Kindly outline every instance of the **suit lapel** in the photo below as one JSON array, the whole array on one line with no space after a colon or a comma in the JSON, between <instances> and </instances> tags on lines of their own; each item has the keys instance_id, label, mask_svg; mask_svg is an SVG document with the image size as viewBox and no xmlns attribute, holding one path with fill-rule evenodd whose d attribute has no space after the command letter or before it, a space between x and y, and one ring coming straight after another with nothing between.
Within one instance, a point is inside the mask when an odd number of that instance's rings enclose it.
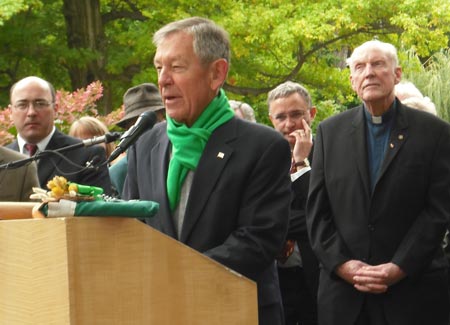
<instances>
[{"instance_id":1,"label":"suit lapel","mask_svg":"<svg viewBox=\"0 0 450 325\"><path fill-rule=\"evenodd\" d=\"M167 184L166 182L169 162L170 154L170 143L167 136L162 136L158 144L152 148L151 157L151 165L153 170L158 172L152 172L150 181L153 189L152 191L157 199L155 199L159 204L159 212L161 224L163 232L174 238L177 238L177 234L175 229L173 217L169 205L167 193ZM162 189L160 186L162 183Z\"/></svg>"},{"instance_id":2,"label":"suit lapel","mask_svg":"<svg viewBox=\"0 0 450 325\"><path fill-rule=\"evenodd\" d=\"M364 109L361 105L356 109L354 118L352 122L352 129L351 133L353 146L354 158L356 162L357 168L363 183L364 190L369 198L370 196L370 189L369 174L367 156L367 149L365 129L364 122Z\"/></svg>"},{"instance_id":3,"label":"suit lapel","mask_svg":"<svg viewBox=\"0 0 450 325\"><path fill-rule=\"evenodd\" d=\"M214 131L209 140L205 148L196 170L190 192L190 195L183 224L180 241L186 242L194 226L201 214L226 164L233 152L233 148L228 145L228 142L235 138L236 131L235 130L236 125L232 119Z\"/></svg>"},{"instance_id":4,"label":"suit lapel","mask_svg":"<svg viewBox=\"0 0 450 325\"><path fill-rule=\"evenodd\" d=\"M55 166L59 165L62 158L54 154L47 154L43 159L39 159L37 163L38 163L38 173L40 183L43 184L44 181L51 178L51 176L55 171ZM46 150L55 150L66 146L66 142L64 136L56 129L55 132L51 138L45 149Z\"/></svg>"},{"instance_id":5,"label":"suit lapel","mask_svg":"<svg viewBox=\"0 0 450 325\"><path fill-rule=\"evenodd\" d=\"M403 105L402 106L398 100L397 102L397 114L394 126L391 132L388 145L386 152L385 157L383 161L377 182L380 180L401 148L405 142L408 136L407 128L408 124Z\"/></svg>"}]
</instances>

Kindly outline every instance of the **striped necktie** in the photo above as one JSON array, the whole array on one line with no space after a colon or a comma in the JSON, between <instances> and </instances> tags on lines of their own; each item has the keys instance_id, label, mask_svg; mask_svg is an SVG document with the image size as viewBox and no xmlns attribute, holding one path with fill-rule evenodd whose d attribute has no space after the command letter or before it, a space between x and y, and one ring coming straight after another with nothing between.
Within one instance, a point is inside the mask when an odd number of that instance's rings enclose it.
<instances>
[{"instance_id":1,"label":"striped necktie","mask_svg":"<svg viewBox=\"0 0 450 325\"><path fill-rule=\"evenodd\" d=\"M26 146L24 146L29 153L29 157L34 156L35 152L36 154L37 148L38 148L36 144L32 144L28 143L26 144L24 145Z\"/></svg>"}]
</instances>

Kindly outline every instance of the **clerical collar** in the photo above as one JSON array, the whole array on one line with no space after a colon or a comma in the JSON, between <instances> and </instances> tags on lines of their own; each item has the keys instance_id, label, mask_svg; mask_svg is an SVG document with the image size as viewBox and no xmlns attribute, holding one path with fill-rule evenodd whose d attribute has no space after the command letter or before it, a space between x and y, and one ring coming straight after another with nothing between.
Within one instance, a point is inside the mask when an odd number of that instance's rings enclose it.
<instances>
[{"instance_id":1,"label":"clerical collar","mask_svg":"<svg viewBox=\"0 0 450 325\"><path fill-rule=\"evenodd\" d=\"M394 101L389 108L383 115L379 116L374 116L370 114L370 113L364 104L364 112L366 119L367 122L369 123L378 125L386 123L390 121L394 115L396 108L396 102L394 99Z\"/></svg>"}]
</instances>

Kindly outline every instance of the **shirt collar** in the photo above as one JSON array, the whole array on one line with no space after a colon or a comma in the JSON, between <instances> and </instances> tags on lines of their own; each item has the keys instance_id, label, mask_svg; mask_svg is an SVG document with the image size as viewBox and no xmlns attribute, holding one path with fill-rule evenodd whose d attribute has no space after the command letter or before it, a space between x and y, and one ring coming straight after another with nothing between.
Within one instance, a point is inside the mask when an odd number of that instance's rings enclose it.
<instances>
[{"instance_id":1,"label":"shirt collar","mask_svg":"<svg viewBox=\"0 0 450 325\"><path fill-rule=\"evenodd\" d=\"M37 143L36 144L38 147L38 151L44 151L51 139L56 130L55 126L53 126L52 131L43 139ZM17 136L18 146L19 146L19 150L23 155L24 151L24 147L27 142L19 133Z\"/></svg>"}]
</instances>

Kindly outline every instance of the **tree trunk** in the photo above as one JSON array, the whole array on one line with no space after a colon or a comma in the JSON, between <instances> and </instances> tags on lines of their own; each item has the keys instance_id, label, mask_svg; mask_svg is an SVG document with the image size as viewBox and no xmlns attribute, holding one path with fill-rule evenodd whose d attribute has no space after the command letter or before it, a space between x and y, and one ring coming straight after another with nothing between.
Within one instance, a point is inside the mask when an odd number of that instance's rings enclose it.
<instances>
[{"instance_id":1,"label":"tree trunk","mask_svg":"<svg viewBox=\"0 0 450 325\"><path fill-rule=\"evenodd\" d=\"M109 113L112 109L111 105L108 107L105 103L111 103L111 98L105 98L111 94L107 89L108 88L105 68L106 64L106 46L104 30L100 10L100 0L63 0L63 14L65 18L66 24L67 37L68 47L73 50L80 50L79 61L77 59L69 68L69 73L73 90L85 87L92 82L97 80L101 81L105 90L103 100L99 103L99 107L104 107L104 114ZM85 58L84 51L90 53L89 58ZM92 60L92 54L95 54Z\"/></svg>"}]
</instances>

